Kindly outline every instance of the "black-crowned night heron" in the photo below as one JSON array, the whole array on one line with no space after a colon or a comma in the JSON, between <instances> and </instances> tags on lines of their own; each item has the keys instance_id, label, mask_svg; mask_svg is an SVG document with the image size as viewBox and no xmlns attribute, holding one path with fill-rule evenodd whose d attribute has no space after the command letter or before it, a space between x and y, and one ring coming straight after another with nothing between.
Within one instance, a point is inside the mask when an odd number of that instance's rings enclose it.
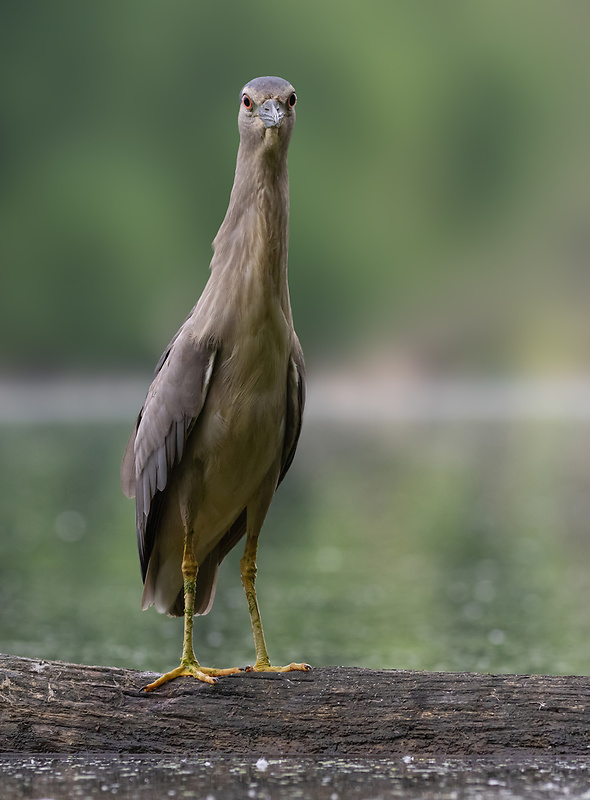
<instances>
[{"instance_id":1,"label":"black-crowned night heron","mask_svg":"<svg viewBox=\"0 0 590 800\"><path fill-rule=\"evenodd\" d=\"M192 639L193 615L208 613L214 598L218 565L245 534L247 543L239 566L249 608L256 653L255 671L308 670L306 663L273 668L267 653L255 591L257 541L274 492L292 463L299 436L305 395L304 357L293 326L287 278L289 194L286 153L295 121L296 94L291 84L278 77L261 77L245 85L240 94L239 128L240 138L235 177L226 216L213 243L211 275L199 301L162 355L124 456L121 471L124 494L136 498L137 539L144 585L142 605L175 616L184 615L184 640L180 666L144 688L150 690L175 677L189 675L212 684L220 676L240 671L237 667L223 670L202 667L195 658Z\"/></svg>"}]
</instances>

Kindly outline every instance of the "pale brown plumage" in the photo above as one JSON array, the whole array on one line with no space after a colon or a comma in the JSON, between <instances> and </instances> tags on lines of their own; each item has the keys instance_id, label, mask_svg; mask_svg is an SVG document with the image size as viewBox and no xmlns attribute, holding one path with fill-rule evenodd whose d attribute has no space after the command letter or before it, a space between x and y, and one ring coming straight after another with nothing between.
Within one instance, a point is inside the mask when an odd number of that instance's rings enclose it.
<instances>
[{"instance_id":1,"label":"pale brown plumage","mask_svg":"<svg viewBox=\"0 0 590 800\"><path fill-rule=\"evenodd\" d=\"M257 538L274 492L291 465L299 437L305 394L305 371L302 351L293 326L287 279L289 197L287 167L287 150L295 119L295 93L291 84L279 78L270 77L252 80L241 92L239 120L240 140L234 183L226 216L214 241L210 277L200 299L161 357L124 456L121 473L124 493L136 497L137 540L144 583L143 608L154 603L159 611L182 616L190 600L193 613L207 613L213 601L218 565L246 532L255 552ZM186 599L186 569L192 558L198 567L192 598ZM242 578L248 595L248 569L242 567Z\"/></svg>"}]
</instances>

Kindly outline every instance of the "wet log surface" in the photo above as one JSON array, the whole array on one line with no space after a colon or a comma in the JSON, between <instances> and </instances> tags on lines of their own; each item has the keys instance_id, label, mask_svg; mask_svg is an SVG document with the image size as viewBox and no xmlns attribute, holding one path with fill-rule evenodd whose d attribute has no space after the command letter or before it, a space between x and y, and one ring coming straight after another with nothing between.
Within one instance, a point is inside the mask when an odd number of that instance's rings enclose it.
<instances>
[{"instance_id":1,"label":"wet log surface","mask_svg":"<svg viewBox=\"0 0 590 800\"><path fill-rule=\"evenodd\" d=\"M0 656L0 753L112 753L209 754L247 757L255 750L269 757L302 756L384 758L397 754L465 756L533 754L587 756L590 752L590 677L561 677L442 673L326 667L307 673L272 674L246 673L224 677L214 687L183 677L148 694L141 688L155 677L153 673Z\"/></svg>"}]
</instances>

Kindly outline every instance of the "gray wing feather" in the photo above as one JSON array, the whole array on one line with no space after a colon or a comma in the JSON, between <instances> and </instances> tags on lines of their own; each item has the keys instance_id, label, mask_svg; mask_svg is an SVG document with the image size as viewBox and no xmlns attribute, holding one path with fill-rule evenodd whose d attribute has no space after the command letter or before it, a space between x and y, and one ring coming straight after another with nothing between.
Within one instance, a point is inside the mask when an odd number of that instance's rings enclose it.
<instances>
[{"instance_id":1,"label":"gray wing feather","mask_svg":"<svg viewBox=\"0 0 590 800\"><path fill-rule=\"evenodd\" d=\"M129 438L125 449L121 467L121 483L124 494L129 498L135 497L136 493L135 453L134 448L135 439L139 422L139 417Z\"/></svg>"},{"instance_id":2,"label":"gray wing feather","mask_svg":"<svg viewBox=\"0 0 590 800\"><path fill-rule=\"evenodd\" d=\"M194 342L187 329L183 326L162 357L126 449L121 472L123 489L127 495L136 497L136 521L138 546L144 579L153 546L161 499L171 471L182 457L186 440L205 402L216 356L216 348L202 342Z\"/></svg>"},{"instance_id":3,"label":"gray wing feather","mask_svg":"<svg viewBox=\"0 0 590 800\"><path fill-rule=\"evenodd\" d=\"M132 432L128 440L122 461L121 470L121 482L124 494L129 498L136 497L136 467L135 444L138 430L142 417L145 405L145 403L139 414ZM164 363L168 358L173 347L176 341L182 332L186 323L194 312L194 307L185 320L182 327L179 329L162 354L157 364L152 377L152 384L148 391L148 395ZM172 458L167 465L171 468L174 456L174 451L172 451ZM174 437L177 435L174 430Z\"/></svg>"},{"instance_id":4,"label":"gray wing feather","mask_svg":"<svg viewBox=\"0 0 590 800\"><path fill-rule=\"evenodd\" d=\"M290 361L287 382L287 406L284 442L281 469L277 485L279 485L288 471L294 458L301 430L306 391L305 366L302 349L297 338L294 333L295 339L294 346Z\"/></svg>"}]
</instances>

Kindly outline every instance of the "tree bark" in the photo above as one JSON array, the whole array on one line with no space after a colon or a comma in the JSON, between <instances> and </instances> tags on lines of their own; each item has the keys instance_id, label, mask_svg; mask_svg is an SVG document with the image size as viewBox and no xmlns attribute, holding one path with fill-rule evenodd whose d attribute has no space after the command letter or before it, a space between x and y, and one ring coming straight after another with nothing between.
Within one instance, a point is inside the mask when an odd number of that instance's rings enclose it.
<instances>
[{"instance_id":1,"label":"tree bark","mask_svg":"<svg viewBox=\"0 0 590 800\"><path fill-rule=\"evenodd\" d=\"M446 673L326 667L307 673L244 673L223 678L213 687L189 678L178 679L149 694L141 688L155 678L153 673L0 656L0 752L53 753L113 752L120 753L173 753L247 756L254 751L270 756L348 756L372 758L400 754L464 756L521 753L587 755L590 751L590 678Z\"/></svg>"}]
</instances>

